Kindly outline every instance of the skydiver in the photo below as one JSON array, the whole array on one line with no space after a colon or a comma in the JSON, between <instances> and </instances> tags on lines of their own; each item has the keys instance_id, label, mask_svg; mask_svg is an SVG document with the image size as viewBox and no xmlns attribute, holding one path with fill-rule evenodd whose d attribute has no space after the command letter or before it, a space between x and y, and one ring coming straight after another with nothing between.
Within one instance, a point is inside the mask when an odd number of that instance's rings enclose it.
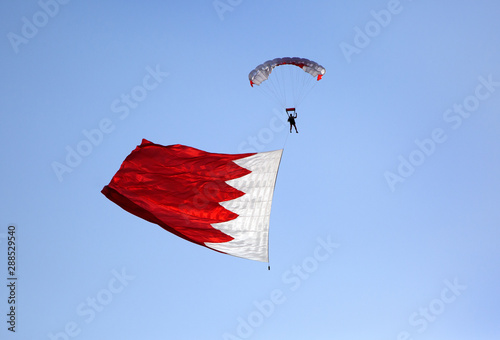
<instances>
[{"instance_id":1,"label":"skydiver","mask_svg":"<svg viewBox=\"0 0 500 340\"><path fill-rule=\"evenodd\" d=\"M295 115L293 117L291 113L289 114L288 121L290 124L290 133L292 133L292 125L295 129L296 133L298 133L298 131L296 125L295 120L297 117L297 112L294 111Z\"/></svg>"}]
</instances>

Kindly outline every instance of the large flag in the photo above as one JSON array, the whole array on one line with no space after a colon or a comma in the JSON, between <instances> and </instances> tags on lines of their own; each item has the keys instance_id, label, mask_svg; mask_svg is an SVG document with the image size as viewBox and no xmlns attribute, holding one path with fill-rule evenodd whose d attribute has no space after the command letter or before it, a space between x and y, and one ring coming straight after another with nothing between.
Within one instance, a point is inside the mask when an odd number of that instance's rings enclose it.
<instances>
[{"instance_id":1,"label":"large flag","mask_svg":"<svg viewBox=\"0 0 500 340\"><path fill-rule=\"evenodd\" d=\"M258 153L234 154L210 153L180 144L167 146L155 144L144 139L125 160L108 185L103 188L102 193L112 201L130 213L160 226L166 230L189 241L230 255L264 262L268 262L269 225L272 201L277 174L283 150Z\"/></svg>"}]
</instances>

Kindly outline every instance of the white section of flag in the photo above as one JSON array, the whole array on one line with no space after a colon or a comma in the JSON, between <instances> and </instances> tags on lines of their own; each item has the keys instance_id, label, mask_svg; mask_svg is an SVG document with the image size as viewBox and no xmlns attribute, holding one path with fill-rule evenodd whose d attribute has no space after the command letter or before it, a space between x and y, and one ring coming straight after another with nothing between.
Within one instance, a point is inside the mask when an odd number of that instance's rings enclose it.
<instances>
[{"instance_id":1,"label":"white section of flag","mask_svg":"<svg viewBox=\"0 0 500 340\"><path fill-rule=\"evenodd\" d=\"M204 243L207 247L235 256L268 263L268 251L269 225L272 201L277 174L283 150L264 152L234 161L238 165L251 171L248 175L225 182L246 194L236 199L219 203L225 208L239 215L236 219L227 222L212 224L213 227L234 238L231 242L219 243Z\"/></svg>"}]
</instances>

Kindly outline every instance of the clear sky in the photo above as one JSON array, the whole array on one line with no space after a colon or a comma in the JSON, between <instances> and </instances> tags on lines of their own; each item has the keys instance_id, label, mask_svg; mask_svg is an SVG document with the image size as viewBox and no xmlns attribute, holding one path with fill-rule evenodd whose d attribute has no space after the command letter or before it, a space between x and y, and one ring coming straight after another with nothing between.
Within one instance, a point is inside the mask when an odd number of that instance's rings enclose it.
<instances>
[{"instance_id":1,"label":"clear sky","mask_svg":"<svg viewBox=\"0 0 500 340\"><path fill-rule=\"evenodd\" d=\"M499 308L500 250L500 136L500 3L494 0L268 1L261 0L129 1L28 0L0 2L0 108L1 182L0 227L0 339L182 339L331 340L390 339L492 340L500 338ZM100 193L126 157L144 138L162 145L183 144L213 152L232 153L284 149L273 202L270 230L270 265L220 254L183 240L122 210ZM288 134L283 110L249 85L248 73L261 62L286 55L314 59L328 71L300 107L297 122L300 134ZM7 248L10 224L16 227L15 333L9 331L10 295Z\"/></svg>"}]
</instances>

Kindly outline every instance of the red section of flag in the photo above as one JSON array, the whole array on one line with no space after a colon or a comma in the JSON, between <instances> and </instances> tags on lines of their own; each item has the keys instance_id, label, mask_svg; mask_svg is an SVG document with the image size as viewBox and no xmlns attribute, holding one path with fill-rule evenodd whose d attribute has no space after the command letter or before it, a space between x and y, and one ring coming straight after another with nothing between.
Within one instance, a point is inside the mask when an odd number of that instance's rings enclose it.
<instances>
[{"instance_id":1,"label":"red section of flag","mask_svg":"<svg viewBox=\"0 0 500 340\"><path fill-rule=\"evenodd\" d=\"M205 242L218 243L231 241L233 238L212 227L212 223L226 222L235 219L238 215L222 207L219 203L237 198L246 194L226 184L226 181L248 175L250 171L237 165L232 161L254 155L250 154L224 154L210 153L183 145L162 146L143 139L142 143L126 158L109 184L103 188L102 193L109 199L130 213L156 224L178 236L203 246Z\"/></svg>"}]
</instances>

